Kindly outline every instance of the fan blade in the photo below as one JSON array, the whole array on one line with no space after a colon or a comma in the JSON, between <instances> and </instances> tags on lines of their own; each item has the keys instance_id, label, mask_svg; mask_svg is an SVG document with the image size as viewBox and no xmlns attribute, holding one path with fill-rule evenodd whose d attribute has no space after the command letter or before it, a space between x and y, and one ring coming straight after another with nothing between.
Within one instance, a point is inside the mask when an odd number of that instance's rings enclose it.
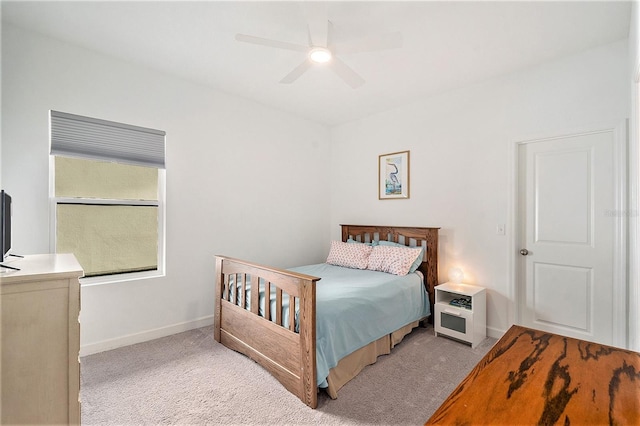
<instances>
[{"instance_id":1,"label":"fan blade","mask_svg":"<svg viewBox=\"0 0 640 426\"><path fill-rule=\"evenodd\" d=\"M328 22L327 29L327 43L326 47L329 49L333 52L334 45L333 42L333 32L334 28L333 27L333 23L330 21L326 21Z\"/></svg>"},{"instance_id":2,"label":"fan blade","mask_svg":"<svg viewBox=\"0 0 640 426\"><path fill-rule=\"evenodd\" d=\"M302 10L308 26L309 44L312 46L327 47L328 17L328 6L326 2L317 2L304 2L301 4Z\"/></svg>"},{"instance_id":3,"label":"fan blade","mask_svg":"<svg viewBox=\"0 0 640 426\"><path fill-rule=\"evenodd\" d=\"M305 52L309 50L309 46L305 46L292 43L285 42L258 37L249 35L241 34L236 34L235 38L237 41L260 45L277 48L296 51L301 51Z\"/></svg>"},{"instance_id":4,"label":"fan blade","mask_svg":"<svg viewBox=\"0 0 640 426\"><path fill-rule=\"evenodd\" d=\"M350 86L354 89L358 88L365 83L365 80L358 74L341 60L334 56L329 64L332 70L342 79Z\"/></svg>"},{"instance_id":5,"label":"fan blade","mask_svg":"<svg viewBox=\"0 0 640 426\"><path fill-rule=\"evenodd\" d=\"M336 54L346 54L377 51L393 49L402 47L403 43L402 33L398 32L387 33L356 40L335 45L335 50Z\"/></svg>"},{"instance_id":6,"label":"fan blade","mask_svg":"<svg viewBox=\"0 0 640 426\"><path fill-rule=\"evenodd\" d=\"M305 59L306 60L295 68L280 81L280 83L288 84L292 83L296 80L313 65L309 60Z\"/></svg>"}]
</instances>

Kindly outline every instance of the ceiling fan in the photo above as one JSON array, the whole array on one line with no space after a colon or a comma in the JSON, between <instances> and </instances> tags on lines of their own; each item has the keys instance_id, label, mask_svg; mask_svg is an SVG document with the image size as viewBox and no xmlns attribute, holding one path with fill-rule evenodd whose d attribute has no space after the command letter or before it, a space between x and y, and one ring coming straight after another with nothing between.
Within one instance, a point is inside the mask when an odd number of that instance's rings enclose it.
<instances>
[{"instance_id":1,"label":"ceiling fan","mask_svg":"<svg viewBox=\"0 0 640 426\"><path fill-rule=\"evenodd\" d=\"M308 21L308 44L305 45L263 38L250 35L236 34L235 38L237 41L306 53L306 57L302 63L296 67L279 82L289 84L294 82L310 68L317 65L326 65L331 69L346 83L354 89L359 87L366 82L363 78L336 55L378 51L402 47L402 34L398 32L383 34L343 43L333 43L333 24L327 19L316 19Z\"/></svg>"}]
</instances>

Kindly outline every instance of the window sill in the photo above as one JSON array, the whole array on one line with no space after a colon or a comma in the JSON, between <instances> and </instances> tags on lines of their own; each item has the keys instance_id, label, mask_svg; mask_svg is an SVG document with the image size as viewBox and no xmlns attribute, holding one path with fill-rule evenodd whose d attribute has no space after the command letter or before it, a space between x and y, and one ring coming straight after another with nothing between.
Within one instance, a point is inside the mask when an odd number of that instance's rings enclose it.
<instances>
[{"instance_id":1,"label":"window sill","mask_svg":"<svg viewBox=\"0 0 640 426\"><path fill-rule=\"evenodd\" d=\"M119 283L144 279L165 277L164 271L158 270L150 271L128 273L111 275L91 277L81 278L80 281L81 286L84 287L107 284Z\"/></svg>"}]
</instances>

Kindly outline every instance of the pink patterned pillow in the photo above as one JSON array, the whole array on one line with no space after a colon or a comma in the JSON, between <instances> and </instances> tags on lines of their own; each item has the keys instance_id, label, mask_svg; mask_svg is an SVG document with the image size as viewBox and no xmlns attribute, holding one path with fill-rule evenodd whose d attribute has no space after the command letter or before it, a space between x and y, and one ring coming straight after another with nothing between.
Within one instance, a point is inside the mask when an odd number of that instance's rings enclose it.
<instances>
[{"instance_id":1,"label":"pink patterned pillow","mask_svg":"<svg viewBox=\"0 0 640 426\"><path fill-rule=\"evenodd\" d=\"M372 247L364 244L353 244L337 241L332 241L330 251L326 263L339 266L357 269L367 269L369 256L372 250Z\"/></svg>"},{"instance_id":2,"label":"pink patterned pillow","mask_svg":"<svg viewBox=\"0 0 640 426\"><path fill-rule=\"evenodd\" d=\"M367 269L377 271L389 273L402 276L408 273L413 263L422 252L420 247L413 248L407 247L385 246L374 246L369 259Z\"/></svg>"}]
</instances>

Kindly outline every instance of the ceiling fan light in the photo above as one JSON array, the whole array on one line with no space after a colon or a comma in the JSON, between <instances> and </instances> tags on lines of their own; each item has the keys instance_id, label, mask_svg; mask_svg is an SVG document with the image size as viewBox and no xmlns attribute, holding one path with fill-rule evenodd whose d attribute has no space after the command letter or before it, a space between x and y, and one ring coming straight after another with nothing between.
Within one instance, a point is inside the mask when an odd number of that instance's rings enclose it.
<instances>
[{"instance_id":1,"label":"ceiling fan light","mask_svg":"<svg viewBox=\"0 0 640 426\"><path fill-rule=\"evenodd\" d=\"M331 60L332 56L331 51L325 48L317 47L319 48L314 48L309 52L308 56L311 61L315 63L325 63Z\"/></svg>"}]
</instances>

